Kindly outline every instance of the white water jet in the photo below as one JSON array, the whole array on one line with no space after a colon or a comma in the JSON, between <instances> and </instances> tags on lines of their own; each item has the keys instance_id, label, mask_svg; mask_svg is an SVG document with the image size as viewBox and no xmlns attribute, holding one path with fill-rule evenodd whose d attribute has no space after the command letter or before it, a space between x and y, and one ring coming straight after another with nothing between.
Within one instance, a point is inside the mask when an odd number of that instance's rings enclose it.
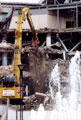
<instances>
[{"instance_id":1,"label":"white water jet","mask_svg":"<svg viewBox=\"0 0 81 120\"><path fill-rule=\"evenodd\" d=\"M32 110L31 113L30 120L45 120L45 112L44 108L42 104L40 104L38 111L36 111Z\"/></svg>"},{"instance_id":2,"label":"white water jet","mask_svg":"<svg viewBox=\"0 0 81 120\"><path fill-rule=\"evenodd\" d=\"M71 63L69 67L69 72L70 76L69 74L70 82L69 80L70 86L71 91L69 96L70 104L70 108L73 109L78 109L78 106L80 101L79 100L79 95L81 97L80 93L81 95L81 74L80 76L81 70L80 72L81 68L80 70L81 64L80 66L81 59L80 61L80 56L79 52L76 52L75 56L71 59Z\"/></svg>"},{"instance_id":3,"label":"white water jet","mask_svg":"<svg viewBox=\"0 0 81 120\"><path fill-rule=\"evenodd\" d=\"M69 79L69 84L68 82L70 89L70 93L69 93L67 98L62 98L62 95L60 91L60 77L59 68L57 64L51 73L50 84L49 82L50 93L52 98L55 102L56 103L54 109L50 111L45 111L43 107L44 106L39 107L39 110L37 111L33 111L35 115L34 114L35 118L35 119L31 117L31 118L30 120L81 120L81 98L80 100L81 96L81 72L80 65L81 67L80 62L81 64L80 56L79 52L76 52L75 56L71 59L71 62L69 66L69 78L66 79ZM32 116L33 113L31 111L31 116ZM50 117L47 116L49 115ZM41 116L43 117L40 117Z\"/></svg>"},{"instance_id":4,"label":"white water jet","mask_svg":"<svg viewBox=\"0 0 81 120\"><path fill-rule=\"evenodd\" d=\"M30 120L36 120L36 111L32 110L31 111Z\"/></svg>"},{"instance_id":5,"label":"white water jet","mask_svg":"<svg viewBox=\"0 0 81 120\"><path fill-rule=\"evenodd\" d=\"M58 111L58 109L61 109L61 99L62 95L61 97L60 86L60 74L58 64L57 64L52 71L51 74L49 85L51 97L54 101L55 99L56 105L55 103L55 107Z\"/></svg>"},{"instance_id":6,"label":"white water jet","mask_svg":"<svg viewBox=\"0 0 81 120\"><path fill-rule=\"evenodd\" d=\"M51 97L52 99L56 99L54 97L56 93L56 91L60 92L60 77L58 63L54 68L51 73L49 85Z\"/></svg>"}]
</instances>

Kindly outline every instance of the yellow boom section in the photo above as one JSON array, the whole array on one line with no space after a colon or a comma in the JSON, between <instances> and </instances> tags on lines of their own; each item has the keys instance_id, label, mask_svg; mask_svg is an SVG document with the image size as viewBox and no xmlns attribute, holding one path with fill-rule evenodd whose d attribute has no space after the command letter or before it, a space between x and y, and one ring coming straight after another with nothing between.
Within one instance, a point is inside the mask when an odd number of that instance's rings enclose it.
<instances>
[{"instance_id":1,"label":"yellow boom section","mask_svg":"<svg viewBox=\"0 0 81 120\"><path fill-rule=\"evenodd\" d=\"M15 44L14 48L15 46L14 55L14 62L13 67L14 65L13 69L14 67L13 71L13 75L17 76L16 77L17 84L18 83L20 83L19 76L20 76L20 72L18 66L20 63L21 65L21 55L22 41L22 12L19 12L17 23L17 25L15 33Z\"/></svg>"}]
</instances>

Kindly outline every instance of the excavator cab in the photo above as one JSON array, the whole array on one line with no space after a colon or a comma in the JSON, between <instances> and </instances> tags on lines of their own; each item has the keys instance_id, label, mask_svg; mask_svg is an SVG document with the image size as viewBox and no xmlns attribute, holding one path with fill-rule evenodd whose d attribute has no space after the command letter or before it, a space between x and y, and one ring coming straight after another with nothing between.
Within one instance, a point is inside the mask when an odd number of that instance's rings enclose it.
<instances>
[{"instance_id":1,"label":"excavator cab","mask_svg":"<svg viewBox=\"0 0 81 120\"><path fill-rule=\"evenodd\" d=\"M2 83L3 87L10 87L15 86L16 82L16 77L14 76L4 76L2 80Z\"/></svg>"},{"instance_id":2,"label":"excavator cab","mask_svg":"<svg viewBox=\"0 0 81 120\"><path fill-rule=\"evenodd\" d=\"M6 99L6 97L10 99L19 99L20 97L20 86L16 81L16 77L14 76L4 76L2 79L0 86L0 98L2 99Z\"/></svg>"}]
</instances>

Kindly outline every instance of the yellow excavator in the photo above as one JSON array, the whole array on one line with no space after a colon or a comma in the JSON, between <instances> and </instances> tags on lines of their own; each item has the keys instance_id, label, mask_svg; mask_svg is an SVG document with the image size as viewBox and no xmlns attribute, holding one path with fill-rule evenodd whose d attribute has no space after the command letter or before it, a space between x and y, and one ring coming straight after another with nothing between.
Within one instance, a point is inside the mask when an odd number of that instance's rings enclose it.
<instances>
[{"instance_id":1,"label":"yellow excavator","mask_svg":"<svg viewBox=\"0 0 81 120\"><path fill-rule=\"evenodd\" d=\"M14 55L13 70L13 75L11 76L5 76L2 81L0 87L0 99L4 99L6 98L13 99L15 100L20 99L21 95L21 85L20 80L21 82L20 77L20 71L18 65L21 65L21 57L22 41L22 22L27 19L32 32L33 37L32 40L32 46L37 47L38 47L39 41L38 42L38 38L36 34L36 33L31 17L30 13L29 8L24 8L20 11L19 11L18 15L17 26L15 32L15 40L14 51Z\"/></svg>"}]
</instances>

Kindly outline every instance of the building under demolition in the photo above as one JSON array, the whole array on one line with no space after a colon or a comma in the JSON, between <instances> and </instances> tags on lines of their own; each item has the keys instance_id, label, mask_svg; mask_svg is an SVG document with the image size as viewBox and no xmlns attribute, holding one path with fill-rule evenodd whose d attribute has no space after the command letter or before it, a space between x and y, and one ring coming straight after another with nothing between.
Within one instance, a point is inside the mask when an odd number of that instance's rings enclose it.
<instances>
[{"instance_id":1,"label":"building under demolition","mask_svg":"<svg viewBox=\"0 0 81 120\"><path fill-rule=\"evenodd\" d=\"M49 77L51 71L54 65L58 62L61 67L62 63L63 60L64 64L64 68L67 68L67 64L69 59L72 55L74 55L76 50L81 51L81 4L80 0L49 0L44 0L41 4L37 4L17 3L4 3L2 2L0 6L0 63L1 67L0 68L2 72L0 74L1 77L7 75L12 74L12 69L10 65L14 64L13 63L14 51L15 30L16 29L18 12L23 8L26 7L30 8L30 12L32 20L33 23L35 27L36 33L40 42L38 47L36 50L32 45L32 33L27 20L22 23L23 28L22 37L22 51L21 60L22 64L25 64L26 66L23 73L24 78L23 79L24 84L28 86L28 95L31 95L37 92L45 93L48 89ZM11 71L7 73L8 68ZM61 71L65 74L67 73L63 71ZM5 73L3 72L4 70L5 68Z\"/></svg>"}]
</instances>

